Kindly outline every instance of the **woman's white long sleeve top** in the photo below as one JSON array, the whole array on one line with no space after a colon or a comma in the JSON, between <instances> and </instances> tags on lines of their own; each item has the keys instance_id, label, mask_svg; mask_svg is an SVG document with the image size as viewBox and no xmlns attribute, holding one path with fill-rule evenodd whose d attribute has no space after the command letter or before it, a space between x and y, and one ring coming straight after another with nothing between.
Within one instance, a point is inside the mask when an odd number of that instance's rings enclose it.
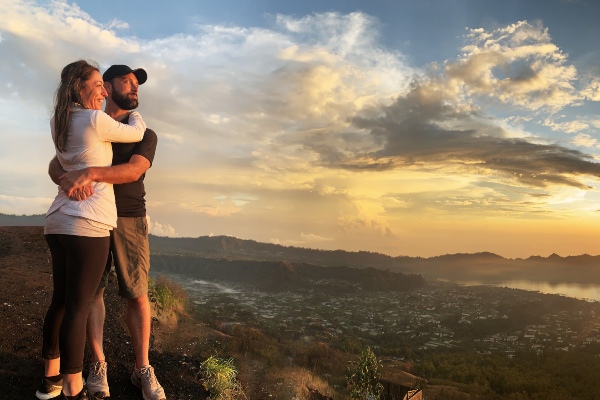
<instances>
[{"instance_id":1,"label":"woman's white long sleeve top","mask_svg":"<svg viewBox=\"0 0 600 400\"><path fill-rule=\"evenodd\" d=\"M56 148L56 155L62 166L67 171L78 170L90 167L101 167L110 166L112 162L112 142L128 143L140 141L146 129L146 125L138 112L132 111L129 117L129 124L123 124L115 120L102 111L86 109L76 105L72 111L70 125L67 138L66 151L60 151ZM112 184L101 182L93 182L93 195L82 201L71 200L59 187L57 195L48 211L47 216L57 211L73 216L81 217L107 225L116 227L117 216L113 188ZM55 138L55 128L53 118L50 122L52 137Z\"/></svg>"}]
</instances>

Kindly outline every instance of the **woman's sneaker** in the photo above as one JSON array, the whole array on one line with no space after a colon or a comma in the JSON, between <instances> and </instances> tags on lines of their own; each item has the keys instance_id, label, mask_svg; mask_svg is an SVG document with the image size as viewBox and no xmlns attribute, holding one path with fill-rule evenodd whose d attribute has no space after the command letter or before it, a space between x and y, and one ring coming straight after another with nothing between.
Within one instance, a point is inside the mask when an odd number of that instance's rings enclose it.
<instances>
[{"instance_id":1,"label":"woman's sneaker","mask_svg":"<svg viewBox=\"0 0 600 400\"><path fill-rule=\"evenodd\" d=\"M79 400L96 400L97 398L92 395L88 393L88 392L85 388L77 395L76 399ZM61 392L60 397L56 400L69 400L68 397Z\"/></svg>"},{"instance_id":2,"label":"woman's sneaker","mask_svg":"<svg viewBox=\"0 0 600 400\"><path fill-rule=\"evenodd\" d=\"M93 362L90 366L88 375L86 381L86 388L89 393L94 395L98 399L106 399L110 397L109 387L107 380L107 362L98 361L97 362Z\"/></svg>"},{"instance_id":3,"label":"woman's sneaker","mask_svg":"<svg viewBox=\"0 0 600 400\"><path fill-rule=\"evenodd\" d=\"M149 366L138 369L134 368L131 377L131 381L137 388L141 390L144 400L166 400L166 396L162 387L155 376L153 367Z\"/></svg>"},{"instance_id":4,"label":"woman's sneaker","mask_svg":"<svg viewBox=\"0 0 600 400\"><path fill-rule=\"evenodd\" d=\"M45 400L52 399L60 395L62 390L63 382L62 376L59 381L54 382L44 377L41 384L39 388L36 392L36 398L38 399Z\"/></svg>"}]
</instances>

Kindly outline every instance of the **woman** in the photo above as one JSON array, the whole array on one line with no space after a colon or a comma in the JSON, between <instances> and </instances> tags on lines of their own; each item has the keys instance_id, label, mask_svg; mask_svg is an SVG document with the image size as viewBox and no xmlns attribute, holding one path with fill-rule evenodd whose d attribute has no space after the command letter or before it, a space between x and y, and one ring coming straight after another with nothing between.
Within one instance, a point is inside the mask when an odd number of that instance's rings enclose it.
<instances>
[{"instance_id":1,"label":"woman","mask_svg":"<svg viewBox=\"0 0 600 400\"><path fill-rule=\"evenodd\" d=\"M51 251L54 288L52 299L44 321L42 355L44 360L45 374L40 388L36 393L37 399L50 399L59 395L64 399L89 399L83 387L82 373L86 332L86 323L90 305L100 281L107 259L109 247L109 231L116 226L117 215L112 185L99 182L93 184L93 195L81 201L72 200L60 189L46 216L45 237ZM100 110L106 94L98 68L81 59L68 65L62 71L60 84L57 90L53 117L50 124L57 157L66 171L81 169L92 166L111 166L112 152L111 142L136 142L142 139L146 126L139 114L135 111L130 114L129 125L119 123Z\"/></svg>"}]
</instances>

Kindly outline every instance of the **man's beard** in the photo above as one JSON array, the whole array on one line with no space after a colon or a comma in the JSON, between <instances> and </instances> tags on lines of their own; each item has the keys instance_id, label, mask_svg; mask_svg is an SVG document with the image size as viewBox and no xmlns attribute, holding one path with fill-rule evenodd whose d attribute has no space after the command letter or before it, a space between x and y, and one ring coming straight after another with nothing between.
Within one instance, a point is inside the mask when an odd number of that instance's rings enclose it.
<instances>
[{"instance_id":1,"label":"man's beard","mask_svg":"<svg viewBox=\"0 0 600 400\"><path fill-rule=\"evenodd\" d=\"M123 95L114 91L112 93L112 99L119 108L123 110L132 110L138 107L138 100L135 98L130 98L126 95Z\"/></svg>"}]
</instances>

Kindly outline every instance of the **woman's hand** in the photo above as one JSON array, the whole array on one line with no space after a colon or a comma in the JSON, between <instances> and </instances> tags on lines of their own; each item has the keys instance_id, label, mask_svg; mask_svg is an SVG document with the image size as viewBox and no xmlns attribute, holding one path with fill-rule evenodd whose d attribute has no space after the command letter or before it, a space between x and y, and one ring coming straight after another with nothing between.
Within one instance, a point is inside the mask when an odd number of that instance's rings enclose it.
<instances>
[{"instance_id":1,"label":"woman's hand","mask_svg":"<svg viewBox=\"0 0 600 400\"><path fill-rule=\"evenodd\" d=\"M91 196L93 193L93 189L92 187L89 183L88 185L78 188L72 190L68 193L67 194L71 200L80 201L84 200Z\"/></svg>"},{"instance_id":2,"label":"woman's hand","mask_svg":"<svg viewBox=\"0 0 600 400\"><path fill-rule=\"evenodd\" d=\"M93 189L91 185L92 181L86 168L82 170L78 170L67 172L59 178L61 188L72 200L81 201L85 199L93 194Z\"/></svg>"}]
</instances>

